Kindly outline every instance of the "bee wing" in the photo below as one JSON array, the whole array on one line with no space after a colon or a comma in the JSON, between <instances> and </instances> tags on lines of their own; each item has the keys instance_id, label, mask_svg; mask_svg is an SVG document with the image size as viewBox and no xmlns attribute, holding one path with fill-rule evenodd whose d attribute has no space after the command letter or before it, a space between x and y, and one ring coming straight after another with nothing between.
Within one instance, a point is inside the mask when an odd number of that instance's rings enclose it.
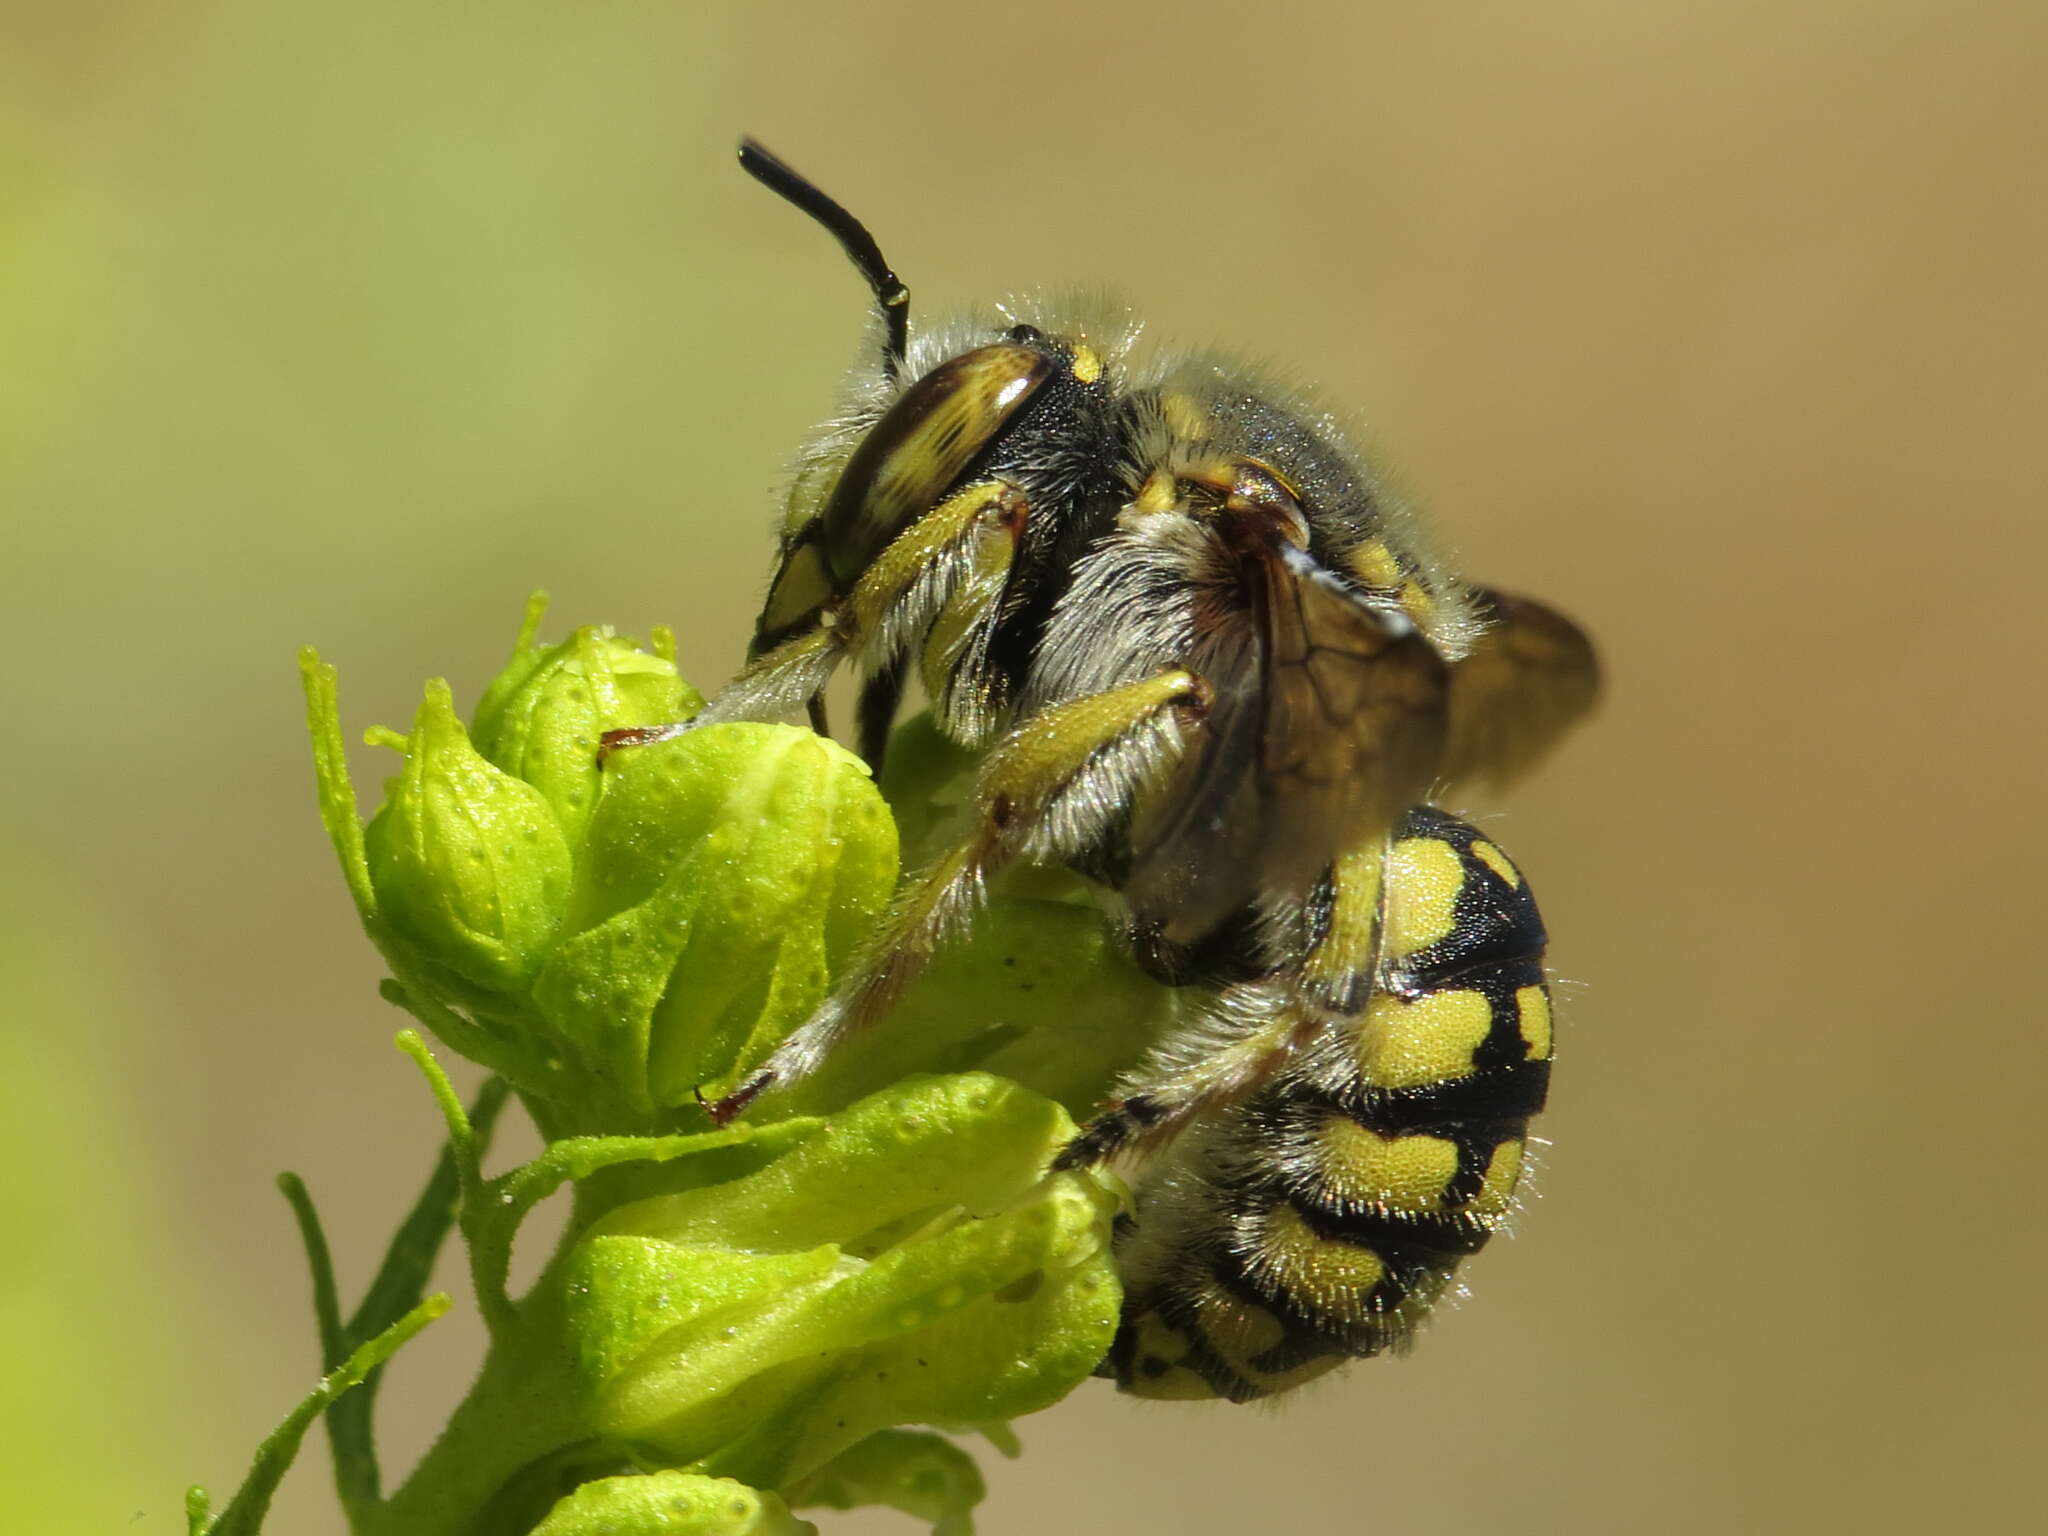
<instances>
[{"instance_id":1,"label":"bee wing","mask_svg":"<svg viewBox=\"0 0 2048 1536\"><path fill-rule=\"evenodd\" d=\"M1133 868L1125 889L1140 920L1153 920L1173 942L1194 942L1261 891L1304 896L1338 853L1384 834L1410 806L1423 799L1439 771L1446 717L1447 670L1438 652L1404 615L1374 607L1262 517L1223 515L1216 523L1236 565L1257 658L1217 686L1200 750L1181 766L1156 809L1133 829Z\"/></svg>"},{"instance_id":2,"label":"bee wing","mask_svg":"<svg viewBox=\"0 0 2048 1536\"><path fill-rule=\"evenodd\" d=\"M1449 723L1442 770L1447 779L1460 782L1487 781L1499 786L1520 777L1551 751L1566 733L1592 710L1600 690L1600 665L1590 640L1568 617L1532 599L1481 589L1474 594L1489 625L1470 653L1452 667L1449 688Z\"/></svg>"}]
</instances>

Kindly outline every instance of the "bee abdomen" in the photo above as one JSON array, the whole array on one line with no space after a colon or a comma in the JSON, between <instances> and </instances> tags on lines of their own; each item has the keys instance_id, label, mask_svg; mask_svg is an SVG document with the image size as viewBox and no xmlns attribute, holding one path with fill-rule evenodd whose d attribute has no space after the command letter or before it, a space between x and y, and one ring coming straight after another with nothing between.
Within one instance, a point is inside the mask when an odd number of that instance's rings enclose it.
<instances>
[{"instance_id":1,"label":"bee abdomen","mask_svg":"<svg viewBox=\"0 0 2048 1536\"><path fill-rule=\"evenodd\" d=\"M1344 1362L1401 1346L1452 1281L1456 1268L1508 1222L1521 1172L1528 1122L1546 1099L1551 1052L1550 1003L1541 965L1543 926L1520 873L1470 826L1426 808L1408 816L1386 862L1386 930L1379 984L1312 1060L1280 1077L1227 1118L1161 1201L1140 1204L1139 1225L1158 1219L1179 1229L1148 1244L1151 1273L1129 1273L1125 1320L1109 1362L1124 1389L1141 1396L1252 1399L1288 1390Z\"/></svg>"}]
</instances>

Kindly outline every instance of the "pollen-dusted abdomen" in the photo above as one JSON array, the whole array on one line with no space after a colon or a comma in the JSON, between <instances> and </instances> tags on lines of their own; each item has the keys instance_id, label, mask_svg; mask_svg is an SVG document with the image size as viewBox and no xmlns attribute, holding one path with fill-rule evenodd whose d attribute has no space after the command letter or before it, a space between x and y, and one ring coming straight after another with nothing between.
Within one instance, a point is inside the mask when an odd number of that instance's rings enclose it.
<instances>
[{"instance_id":1,"label":"pollen-dusted abdomen","mask_svg":"<svg viewBox=\"0 0 2048 1536\"><path fill-rule=\"evenodd\" d=\"M1239 1108L1190 1133L1168 1167L1147 1186L1118 1250L1127 1285L1125 1319L1108 1363L1122 1386L1140 1397L1248 1400L1287 1390L1351 1358L1371 1356L1402 1342L1449 1283L1458 1264L1507 1223L1521 1167L1528 1120L1545 1101L1552 1045L1542 923L1525 881L1499 848L1462 821L1428 806L1406 815L1379 865L1378 965L1311 1047ZM1311 956L1346 927L1328 916L1347 901L1340 887L1311 919ZM1346 860L1332 879L1370 882Z\"/></svg>"}]
</instances>

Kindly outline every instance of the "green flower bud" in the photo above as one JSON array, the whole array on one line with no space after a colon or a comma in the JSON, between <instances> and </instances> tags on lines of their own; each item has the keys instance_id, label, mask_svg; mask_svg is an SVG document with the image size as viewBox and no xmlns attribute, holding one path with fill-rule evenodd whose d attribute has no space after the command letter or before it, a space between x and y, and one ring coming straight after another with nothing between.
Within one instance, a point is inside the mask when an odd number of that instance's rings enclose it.
<instances>
[{"instance_id":1,"label":"green flower bud","mask_svg":"<svg viewBox=\"0 0 2048 1536\"><path fill-rule=\"evenodd\" d=\"M617 754L607 763L605 792L580 849L562 937L535 985L535 1002L553 1030L613 1095L644 1112L690 1103L696 1091L717 1092L774 1045L823 999L831 976L885 905L897 877L895 828L861 761L832 742L795 727L733 723Z\"/></svg>"},{"instance_id":2,"label":"green flower bud","mask_svg":"<svg viewBox=\"0 0 2048 1536\"><path fill-rule=\"evenodd\" d=\"M911 1079L855 1104L758 1170L727 1182L628 1204L597 1223L572 1252L566 1275L567 1324L593 1428L655 1463L682 1464L772 1487L812 1474L874 1432L913 1422L962 1428L999 1422L1047 1406L1092 1372L1114 1334L1119 1293L1107 1249L1114 1198L1093 1175L1044 1173L1075 1127L1059 1105L994 1076L969 1074Z\"/></svg>"},{"instance_id":3,"label":"green flower bud","mask_svg":"<svg viewBox=\"0 0 2048 1536\"><path fill-rule=\"evenodd\" d=\"M530 1536L816 1536L817 1527L790 1514L782 1499L728 1479L671 1471L609 1478L585 1484L561 1500Z\"/></svg>"},{"instance_id":4,"label":"green flower bud","mask_svg":"<svg viewBox=\"0 0 2048 1536\"><path fill-rule=\"evenodd\" d=\"M607 731L684 721L702 708L703 698L677 675L666 634L657 634L657 653L646 652L602 626L586 626L551 648L531 643L541 606L536 599L509 664L482 694L471 729L478 750L495 765L536 787L548 801L572 849L580 842L601 793L600 741Z\"/></svg>"},{"instance_id":5,"label":"green flower bud","mask_svg":"<svg viewBox=\"0 0 2048 1536\"><path fill-rule=\"evenodd\" d=\"M535 603L509 665L484 693L473 743L456 718L445 684L432 685L410 737L384 737L405 750L406 763L367 829L357 829L330 669L304 659L325 819L366 925L391 965L406 1005L451 1047L507 1076L529 1098L550 1104L549 1133L661 1131L700 1086L716 1090L766 1052L823 999L832 975L886 904L897 877L895 827L862 762L839 747L795 727L729 724L597 757L604 731L672 721L702 704L664 654L649 654L594 626L551 648L534 644Z\"/></svg>"},{"instance_id":6,"label":"green flower bud","mask_svg":"<svg viewBox=\"0 0 2048 1536\"><path fill-rule=\"evenodd\" d=\"M405 765L363 835L368 872L380 925L417 971L453 993L450 1001L494 1011L519 995L537 972L560 923L570 883L571 859L566 840L545 797L532 786L494 766L475 750L455 713L446 683L431 682L406 745Z\"/></svg>"},{"instance_id":7,"label":"green flower bud","mask_svg":"<svg viewBox=\"0 0 2048 1536\"><path fill-rule=\"evenodd\" d=\"M638 1465L642 1475L598 1478L555 1505L538 1536L667 1532L780 1536L808 1530L787 1505L888 1503L964 1534L981 1484L964 1452L915 1426L1007 1436L1006 1420L1048 1406L1094 1372L1115 1334L1120 1295L1109 1247L1113 1179L1047 1171L1088 1106L1155 1033L1165 998L1114 945L1077 880L1061 871L1012 871L969 940L947 947L875 1029L808 1080L762 1098L741 1126L706 1131L691 1097L726 1090L817 1006L896 888L897 824L862 762L833 743L791 726L726 723L596 758L602 733L687 716L698 704L659 642L650 656L596 627L549 648L534 643L538 606L465 733L443 683L431 684L410 736L384 806L362 827L348 776L332 670L304 657L322 814L363 923L392 967L398 999L455 1049L502 1074L520 1093L550 1145L533 1163L486 1182L454 1092L431 1070L448 1114L474 1278L494 1343L474 1396L426 1465L428 1478L510 1489L552 1444L588 1473ZM891 761L907 819L925 844L947 836L972 766L934 731L912 728ZM535 1199L574 1179L577 1214L534 1291L515 1303L504 1287L514 1230ZM505 1395L534 1391L554 1406L531 1442L500 1445Z\"/></svg>"}]
</instances>

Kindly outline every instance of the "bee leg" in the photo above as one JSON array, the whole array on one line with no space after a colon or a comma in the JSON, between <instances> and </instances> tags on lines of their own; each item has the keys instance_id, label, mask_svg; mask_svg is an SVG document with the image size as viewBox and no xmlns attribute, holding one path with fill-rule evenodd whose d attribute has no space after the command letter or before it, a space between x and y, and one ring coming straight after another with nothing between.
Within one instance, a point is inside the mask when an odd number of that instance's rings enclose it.
<instances>
[{"instance_id":1,"label":"bee leg","mask_svg":"<svg viewBox=\"0 0 2048 1536\"><path fill-rule=\"evenodd\" d=\"M1261 983L1229 988L1200 1020L1179 1030L1161 1048L1152 1066L1132 1083L1132 1090L1107 1104L1054 1160L1055 1172L1088 1167L1135 1147L1164 1143L1195 1119L1241 1100L1265 1083L1294 1053L1329 1030L1334 1020L1322 1009L1287 988Z\"/></svg>"},{"instance_id":2,"label":"bee leg","mask_svg":"<svg viewBox=\"0 0 2048 1536\"><path fill-rule=\"evenodd\" d=\"M858 751L879 774L914 647L919 645L928 681L935 666L945 666L940 688L930 690L936 706L949 696L957 674L979 678L986 636L994 621L1028 509L1022 491L1007 482L994 479L965 487L922 516L887 546L854 586L841 619L868 674L858 704Z\"/></svg>"},{"instance_id":3,"label":"bee leg","mask_svg":"<svg viewBox=\"0 0 2048 1536\"><path fill-rule=\"evenodd\" d=\"M1336 859L1304 917L1307 953L1278 979L1231 986L1196 1021L1173 1032L1129 1082L1129 1091L1109 1103L1061 1153L1054 1166L1062 1170L1091 1166L1131 1147L1164 1143L1196 1118L1249 1096L1312 1042L1340 1037L1365 1006L1379 964L1385 924L1384 887L1385 839L1373 838Z\"/></svg>"},{"instance_id":4,"label":"bee leg","mask_svg":"<svg viewBox=\"0 0 2048 1536\"><path fill-rule=\"evenodd\" d=\"M965 928L983 899L987 881L1014 858L1034 863L1058 863L1091 849L1140 788L1155 783L1182 755L1185 729L1197 726L1209 700L1208 686L1192 672L1176 668L1144 680L1080 698L1039 713L1014 728L990 753L976 783L971 832L909 883L831 997L731 1093L705 1106L715 1123L726 1124L769 1086L802 1080L844 1042L880 1018L923 969L939 946Z\"/></svg>"},{"instance_id":5,"label":"bee leg","mask_svg":"<svg viewBox=\"0 0 2048 1536\"><path fill-rule=\"evenodd\" d=\"M613 750L668 739L704 725L743 720L777 720L806 707L814 729L824 732L822 691L841 662L850 657L875 668L861 708L863 743L877 730L884 736L899 695L904 638L930 627L936 615L950 612L991 562L1005 571L1025 514L1021 492L1006 482L990 481L968 487L934 508L891 543L860 578L843 604L816 608L805 627L753 659L691 721L608 732L600 743L600 762Z\"/></svg>"},{"instance_id":6,"label":"bee leg","mask_svg":"<svg viewBox=\"0 0 2048 1536\"><path fill-rule=\"evenodd\" d=\"M899 653L871 674L863 686L858 701L858 753L878 777L883 767L888 739L902 697L906 667L905 658Z\"/></svg>"},{"instance_id":7,"label":"bee leg","mask_svg":"<svg viewBox=\"0 0 2048 1536\"><path fill-rule=\"evenodd\" d=\"M798 635L755 659L692 719L671 724L609 731L601 737L598 756L601 764L613 751L670 739L703 726L738 719L776 718L794 710L801 701L816 696L838 665L846 650L845 638L833 628L819 627Z\"/></svg>"}]
</instances>

